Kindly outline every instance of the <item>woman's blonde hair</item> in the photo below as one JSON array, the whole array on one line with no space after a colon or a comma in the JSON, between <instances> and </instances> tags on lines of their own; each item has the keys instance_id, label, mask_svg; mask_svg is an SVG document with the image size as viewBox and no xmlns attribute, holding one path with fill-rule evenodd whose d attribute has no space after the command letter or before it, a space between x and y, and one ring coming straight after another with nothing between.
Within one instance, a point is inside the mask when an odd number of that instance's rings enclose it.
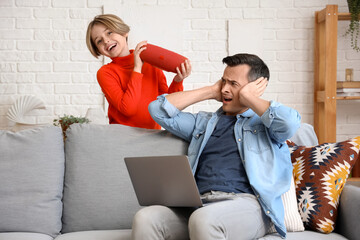
<instances>
[{"instance_id":1,"label":"woman's blonde hair","mask_svg":"<svg viewBox=\"0 0 360 240\"><path fill-rule=\"evenodd\" d=\"M87 29L86 38L86 43L88 48L92 55L96 57L96 58L101 55L96 45L91 37L91 32L94 25L98 24L102 24L115 33L117 33L124 36L126 34L130 31L130 27L126 24L124 23L122 19L115 15L111 14L102 14L104 15L99 15L94 18L89 24Z\"/></svg>"}]
</instances>

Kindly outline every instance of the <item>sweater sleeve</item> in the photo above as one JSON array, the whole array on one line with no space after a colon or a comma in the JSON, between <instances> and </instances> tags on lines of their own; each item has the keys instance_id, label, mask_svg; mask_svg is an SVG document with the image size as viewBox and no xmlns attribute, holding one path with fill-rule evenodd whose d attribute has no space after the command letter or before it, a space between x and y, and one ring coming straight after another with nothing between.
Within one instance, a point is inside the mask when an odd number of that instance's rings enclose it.
<instances>
[{"instance_id":1,"label":"sweater sleeve","mask_svg":"<svg viewBox=\"0 0 360 240\"><path fill-rule=\"evenodd\" d=\"M127 81L109 70L101 67L97 73L97 79L102 90L108 102L124 115L127 116L132 116L137 112L138 108L138 103L141 97L142 83L141 85L143 74L135 72L132 72L131 76L128 82L126 86L122 86L121 82L127 82Z\"/></svg>"},{"instance_id":2,"label":"sweater sleeve","mask_svg":"<svg viewBox=\"0 0 360 240\"><path fill-rule=\"evenodd\" d=\"M183 86L182 82L184 81L178 82L172 81L172 82L169 88L167 85L167 81L166 78L164 74L160 69L158 74L157 74L159 77L159 95L170 93L168 94L181 91L183 91Z\"/></svg>"},{"instance_id":3,"label":"sweater sleeve","mask_svg":"<svg viewBox=\"0 0 360 240\"><path fill-rule=\"evenodd\" d=\"M183 81L179 82L173 81L172 82L169 88L168 92L169 94L172 93L176 92L183 91Z\"/></svg>"}]
</instances>

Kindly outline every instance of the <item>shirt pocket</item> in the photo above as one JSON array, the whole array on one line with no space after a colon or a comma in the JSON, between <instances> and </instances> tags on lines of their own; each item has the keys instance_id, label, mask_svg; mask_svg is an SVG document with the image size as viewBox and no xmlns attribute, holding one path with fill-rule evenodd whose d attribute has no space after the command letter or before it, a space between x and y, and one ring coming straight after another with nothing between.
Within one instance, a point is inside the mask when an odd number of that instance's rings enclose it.
<instances>
[{"instance_id":1,"label":"shirt pocket","mask_svg":"<svg viewBox=\"0 0 360 240\"><path fill-rule=\"evenodd\" d=\"M205 131L204 129L200 129L196 128L193 132L192 135L192 139L190 143L188 151L189 155L197 155L199 151L201 143L202 143L204 136Z\"/></svg>"},{"instance_id":2,"label":"shirt pocket","mask_svg":"<svg viewBox=\"0 0 360 240\"><path fill-rule=\"evenodd\" d=\"M265 130L265 126L263 125L255 125L253 126L244 126L244 144L246 145L247 149L248 150L257 153L261 153L265 151L270 149L270 145L267 134Z\"/></svg>"},{"instance_id":3,"label":"shirt pocket","mask_svg":"<svg viewBox=\"0 0 360 240\"><path fill-rule=\"evenodd\" d=\"M205 131L206 130L202 129L195 128L194 132L193 130L192 139L193 137L192 141L198 142L202 142L204 135Z\"/></svg>"}]
</instances>

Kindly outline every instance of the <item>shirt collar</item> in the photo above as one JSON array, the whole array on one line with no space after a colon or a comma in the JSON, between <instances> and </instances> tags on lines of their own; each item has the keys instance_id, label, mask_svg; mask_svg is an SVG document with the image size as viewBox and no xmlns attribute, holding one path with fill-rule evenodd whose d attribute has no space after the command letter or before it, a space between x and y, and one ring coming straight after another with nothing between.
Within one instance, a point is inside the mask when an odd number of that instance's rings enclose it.
<instances>
[{"instance_id":1,"label":"shirt collar","mask_svg":"<svg viewBox=\"0 0 360 240\"><path fill-rule=\"evenodd\" d=\"M244 112L240 114L237 114L236 116L237 118L244 117L249 118L255 115L255 112L251 109L250 108ZM224 114L225 114L225 113L222 108L221 106L216 112L216 116L217 114L218 116Z\"/></svg>"},{"instance_id":2,"label":"shirt collar","mask_svg":"<svg viewBox=\"0 0 360 240\"><path fill-rule=\"evenodd\" d=\"M255 115L255 112L251 109L249 107L249 109L242 113L237 115L238 116L246 117L249 118Z\"/></svg>"}]
</instances>

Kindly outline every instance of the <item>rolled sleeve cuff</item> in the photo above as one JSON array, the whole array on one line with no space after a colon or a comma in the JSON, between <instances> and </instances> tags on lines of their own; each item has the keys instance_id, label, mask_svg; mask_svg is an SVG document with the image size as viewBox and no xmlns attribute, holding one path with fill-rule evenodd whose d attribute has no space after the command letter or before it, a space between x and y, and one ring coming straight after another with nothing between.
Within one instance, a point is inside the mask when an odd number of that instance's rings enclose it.
<instances>
[{"instance_id":1,"label":"rolled sleeve cuff","mask_svg":"<svg viewBox=\"0 0 360 240\"><path fill-rule=\"evenodd\" d=\"M169 117L173 117L179 113L181 111L178 109L167 100L166 95L168 94L164 94L157 97L158 100L161 104L162 109L167 113Z\"/></svg>"},{"instance_id":2,"label":"rolled sleeve cuff","mask_svg":"<svg viewBox=\"0 0 360 240\"><path fill-rule=\"evenodd\" d=\"M274 109L276 107L280 104L274 101L270 101L270 105L269 107L261 117L261 119L265 126L268 128L270 127L273 121L275 116Z\"/></svg>"}]
</instances>

